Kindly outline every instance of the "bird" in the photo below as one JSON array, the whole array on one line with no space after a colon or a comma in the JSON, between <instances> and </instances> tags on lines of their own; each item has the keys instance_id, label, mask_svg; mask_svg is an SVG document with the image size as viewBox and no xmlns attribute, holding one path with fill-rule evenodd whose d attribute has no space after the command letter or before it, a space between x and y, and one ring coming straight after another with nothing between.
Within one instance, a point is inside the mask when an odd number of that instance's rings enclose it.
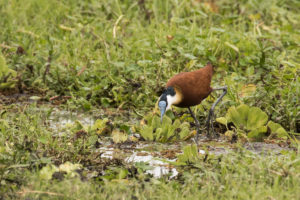
<instances>
[{"instance_id":1,"label":"bird","mask_svg":"<svg viewBox=\"0 0 300 200\"><path fill-rule=\"evenodd\" d=\"M227 86L216 88L211 88L211 81L214 71L214 67L209 61L206 66L197 70L189 72L182 72L176 75L169 79L158 101L158 106L160 110L161 118L161 124L164 115L167 110L171 109L171 105L182 108L188 108L189 112L194 119L197 130L197 132L195 140L197 145L198 138L200 134L200 125L194 113L192 112L191 107L199 104L206 98L214 91L219 90L223 90L222 94L213 104L209 111L207 121L206 120L207 135L210 136L210 127L214 135L216 135L215 131L214 133L212 118L214 117L214 111L215 107L222 99L226 95L227 91Z\"/></svg>"}]
</instances>

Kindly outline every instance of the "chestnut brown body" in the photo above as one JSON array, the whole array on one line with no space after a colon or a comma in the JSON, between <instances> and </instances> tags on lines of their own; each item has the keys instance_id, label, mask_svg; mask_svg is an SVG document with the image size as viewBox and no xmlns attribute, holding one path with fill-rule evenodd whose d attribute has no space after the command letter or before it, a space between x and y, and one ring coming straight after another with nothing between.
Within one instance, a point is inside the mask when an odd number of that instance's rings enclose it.
<instances>
[{"instance_id":1,"label":"chestnut brown body","mask_svg":"<svg viewBox=\"0 0 300 200\"><path fill-rule=\"evenodd\" d=\"M175 106L185 108L192 106L194 106L200 104L202 100L206 98L212 91L213 90L210 85L213 73L213 67L209 62L205 67L201 68L201 69L190 72L183 72L176 75L171 78L167 83L166 87L173 87L180 97L180 99L177 104L174 104Z\"/></svg>"}]
</instances>

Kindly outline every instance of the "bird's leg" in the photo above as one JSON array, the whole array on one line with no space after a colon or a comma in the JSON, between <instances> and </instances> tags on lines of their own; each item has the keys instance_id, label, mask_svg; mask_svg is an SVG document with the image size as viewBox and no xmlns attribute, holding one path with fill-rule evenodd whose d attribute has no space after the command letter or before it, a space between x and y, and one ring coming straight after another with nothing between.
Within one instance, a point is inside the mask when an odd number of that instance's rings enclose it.
<instances>
[{"instance_id":1,"label":"bird's leg","mask_svg":"<svg viewBox=\"0 0 300 200\"><path fill-rule=\"evenodd\" d=\"M198 138L200 134L200 126L199 122L194 114L190 108L189 106L188 109L195 122L197 131L196 137L194 139L195 142L198 147Z\"/></svg>"},{"instance_id":2,"label":"bird's leg","mask_svg":"<svg viewBox=\"0 0 300 200\"><path fill-rule=\"evenodd\" d=\"M213 124L214 112L215 107L222 99L226 94L227 92L227 86L223 86L225 87L215 88L214 87L213 91L216 90L223 90L223 94L215 101L209 111L208 118L206 123L207 129L207 135L210 136L210 127L212 130L212 132L215 136L216 134L214 130Z\"/></svg>"}]
</instances>

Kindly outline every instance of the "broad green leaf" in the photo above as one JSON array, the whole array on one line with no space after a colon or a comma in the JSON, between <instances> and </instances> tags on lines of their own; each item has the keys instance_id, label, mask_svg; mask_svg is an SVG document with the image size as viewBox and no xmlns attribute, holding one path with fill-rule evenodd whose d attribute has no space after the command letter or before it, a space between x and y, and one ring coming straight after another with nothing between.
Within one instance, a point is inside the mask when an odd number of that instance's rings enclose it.
<instances>
[{"instance_id":1,"label":"broad green leaf","mask_svg":"<svg viewBox=\"0 0 300 200\"><path fill-rule=\"evenodd\" d=\"M180 127L181 123L179 119L176 119L173 124L173 126L178 127Z\"/></svg>"},{"instance_id":2,"label":"broad green leaf","mask_svg":"<svg viewBox=\"0 0 300 200\"><path fill-rule=\"evenodd\" d=\"M128 135L124 133L117 130L114 130L112 133L112 138L114 143L122 143L126 141L127 141L128 137Z\"/></svg>"},{"instance_id":3,"label":"broad green leaf","mask_svg":"<svg viewBox=\"0 0 300 200\"><path fill-rule=\"evenodd\" d=\"M249 110L246 128L249 130L253 130L265 125L267 122L268 121L268 117L266 113L261 110L260 108L256 107L251 107Z\"/></svg>"},{"instance_id":4,"label":"broad green leaf","mask_svg":"<svg viewBox=\"0 0 300 200\"><path fill-rule=\"evenodd\" d=\"M154 134L154 140L156 141L160 141L160 140L163 135L162 136L163 131L162 128L157 128Z\"/></svg>"},{"instance_id":5,"label":"broad green leaf","mask_svg":"<svg viewBox=\"0 0 300 200\"><path fill-rule=\"evenodd\" d=\"M181 140L185 140L189 138L193 133L191 132L190 131L188 128L184 128L180 131L179 135Z\"/></svg>"},{"instance_id":6,"label":"broad green leaf","mask_svg":"<svg viewBox=\"0 0 300 200\"><path fill-rule=\"evenodd\" d=\"M227 126L227 122L228 123L226 118L224 117L218 117L220 118L216 118L216 120L217 122L226 126Z\"/></svg>"},{"instance_id":7,"label":"broad green leaf","mask_svg":"<svg viewBox=\"0 0 300 200\"><path fill-rule=\"evenodd\" d=\"M121 169L118 175L119 180L120 179L122 179L126 178L126 177L128 174L128 170L126 169Z\"/></svg>"},{"instance_id":8,"label":"broad green leaf","mask_svg":"<svg viewBox=\"0 0 300 200\"><path fill-rule=\"evenodd\" d=\"M53 179L52 178L53 173L58 171L58 168L56 166L52 165L47 165L41 169L39 173L39 177L42 179L47 180Z\"/></svg>"},{"instance_id":9,"label":"broad green leaf","mask_svg":"<svg viewBox=\"0 0 300 200\"><path fill-rule=\"evenodd\" d=\"M187 128L189 129L190 128L190 124L187 122L183 122L183 124L182 122L180 126L178 126L182 129Z\"/></svg>"},{"instance_id":10,"label":"broad green leaf","mask_svg":"<svg viewBox=\"0 0 300 200\"><path fill-rule=\"evenodd\" d=\"M147 124L152 124L153 114L149 114L147 115L146 115L144 119L146 120Z\"/></svg>"},{"instance_id":11,"label":"broad green leaf","mask_svg":"<svg viewBox=\"0 0 300 200\"><path fill-rule=\"evenodd\" d=\"M275 135L279 138L287 138L288 134L284 128L279 124L272 121L269 121L267 125L271 130L272 135L273 134L277 134Z\"/></svg>"},{"instance_id":12,"label":"broad green leaf","mask_svg":"<svg viewBox=\"0 0 300 200\"><path fill-rule=\"evenodd\" d=\"M142 137L146 140L148 140L153 141L154 137L153 135L153 131L152 127L148 126L144 126L141 130L140 134L141 134Z\"/></svg>"},{"instance_id":13,"label":"broad green leaf","mask_svg":"<svg viewBox=\"0 0 300 200\"><path fill-rule=\"evenodd\" d=\"M106 118L102 119L97 119L91 128L92 131L95 131L99 134L103 134L105 131L107 127L106 126L106 125L109 120Z\"/></svg>"},{"instance_id":14,"label":"broad green leaf","mask_svg":"<svg viewBox=\"0 0 300 200\"><path fill-rule=\"evenodd\" d=\"M47 144L48 142L48 138L45 136L41 136L40 138L39 136L39 140L38 138L39 142L40 142L44 144Z\"/></svg>"},{"instance_id":15,"label":"broad green leaf","mask_svg":"<svg viewBox=\"0 0 300 200\"><path fill-rule=\"evenodd\" d=\"M154 128L160 127L161 123L160 118L156 115L155 115L152 120L152 122L151 126ZM165 116L164 118L166 118Z\"/></svg>"},{"instance_id":16,"label":"broad green leaf","mask_svg":"<svg viewBox=\"0 0 300 200\"><path fill-rule=\"evenodd\" d=\"M167 112L166 110L165 116L166 116L172 120L176 119L175 118L175 117L174 113L170 110L168 110Z\"/></svg>"},{"instance_id":17,"label":"broad green leaf","mask_svg":"<svg viewBox=\"0 0 300 200\"><path fill-rule=\"evenodd\" d=\"M262 126L260 127L252 130L246 135L250 138L260 139L264 137L266 132L267 132L267 128L266 126Z\"/></svg>"},{"instance_id":18,"label":"broad green leaf","mask_svg":"<svg viewBox=\"0 0 300 200\"><path fill-rule=\"evenodd\" d=\"M161 124L160 119L159 120L159 126L169 125L172 124L172 119L165 115L163 118L163 120Z\"/></svg>"},{"instance_id":19,"label":"broad green leaf","mask_svg":"<svg viewBox=\"0 0 300 200\"><path fill-rule=\"evenodd\" d=\"M59 170L61 171L65 171L65 172L69 173L78 169L82 168L83 167L79 164L74 164L68 161L64 163L59 166Z\"/></svg>"},{"instance_id":20,"label":"broad green leaf","mask_svg":"<svg viewBox=\"0 0 300 200\"><path fill-rule=\"evenodd\" d=\"M236 108L234 107L230 107L228 111L228 116L237 128L241 128L242 129L246 126L247 122L248 115L249 111L249 107L246 105L242 104Z\"/></svg>"}]
</instances>

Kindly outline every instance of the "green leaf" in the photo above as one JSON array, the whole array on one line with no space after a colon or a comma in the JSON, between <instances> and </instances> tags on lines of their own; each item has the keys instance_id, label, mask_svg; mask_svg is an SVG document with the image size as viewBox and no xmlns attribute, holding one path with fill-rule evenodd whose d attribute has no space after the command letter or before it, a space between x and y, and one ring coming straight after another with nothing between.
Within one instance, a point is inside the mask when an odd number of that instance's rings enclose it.
<instances>
[{"instance_id":1,"label":"green leaf","mask_svg":"<svg viewBox=\"0 0 300 200\"><path fill-rule=\"evenodd\" d=\"M232 121L236 127L242 129L246 126L247 122L248 115L249 111L249 107L246 105L242 104L236 108L234 107L230 107L228 111L228 116L231 122Z\"/></svg>"},{"instance_id":2,"label":"green leaf","mask_svg":"<svg viewBox=\"0 0 300 200\"><path fill-rule=\"evenodd\" d=\"M216 118L216 120L217 122L226 126L227 126L227 122L228 123L226 118L224 117L218 117L220 118Z\"/></svg>"},{"instance_id":3,"label":"green leaf","mask_svg":"<svg viewBox=\"0 0 300 200\"><path fill-rule=\"evenodd\" d=\"M239 48L232 44L228 42L225 42L225 45L231 48L235 51L239 53Z\"/></svg>"},{"instance_id":4,"label":"green leaf","mask_svg":"<svg viewBox=\"0 0 300 200\"><path fill-rule=\"evenodd\" d=\"M168 110L167 112L166 110L165 116L166 116L172 120L176 119L175 118L175 117L174 113L170 110Z\"/></svg>"},{"instance_id":5,"label":"green leaf","mask_svg":"<svg viewBox=\"0 0 300 200\"><path fill-rule=\"evenodd\" d=\"M46 144L48 143L48 138L46 136L42 136L38 139L41 143Z\"/></svg>"},{"instance_id":6,"label":"green leaf","mask_svg":"<svg viewBox=\"0 0 300 200\"><path fill-rule=\"evenodd\" d=\"M160 127L161 123L160 118L156 115L155 115L152 120L152 125L151 123L152 128L155 128Z\"/></svg>"},{"instance_id":7,"label":"green leaf","mask_svg":"<svg viewBox=\"0 0 300 200\"><path fill-rule=\"evenodd\" d=\"M181 140L185 140L190 137L192 133L191 133L189 129L185 127L185 128L182 129L179 134Z\"/></svg>"},{"instance_id":8,"label":"green leaf","mask_svg":"<svg viewBox=\"0 0 300 200\"><path fill-rule=\"evenodd\" d=\"M0 50L0 89L6 89L13 88L15 86L16 80L17 79L15 79L17 75L16 71L13 70L9 68L8 67L6 63L5 57L2 54ZM5 76L5 83L3 80Z\"/></svg>"},{"instance_id":9,"label":"green leaf","mask_svg":"<svg viewBox=\"0 0 300 200\"><path fill-rule=\"evenodd\" d=\"M159 126L171 125L172 123L172 119L165 115L163 118L162 124L159 120Z\"/></svg>"},{"instance_id":10,"label":"green leaf","mask_svg":"<svg viewBox=\"0 0 300 200\"><path fill-rule=\"evenodd\" d=\"M39 173L40 178L45 180L49 180L53 178L52 177L53 173L59 171L58 168L53 165L47 165L41 169Z\"/></svg>"},{"instance_id":11,"label":"green leaf","mask_svg":"<svg viewBox=\"0 0 300 200\"><path fill-rule=\"evenodd\" d=\"M232 121L236 127L240 129L253 130L265 125L267 123L268 119L268 118L267 114L257 107L250 107L244 104L243 104L235 108L236 107L233 107L229 108L227 116L229 120L226 119L228 124L228 121ZM225 121L225 119L221 118L218 119L222 121L223 124Z\"/></svg>"},{"instance_id":12,"label":"green leaf","mask_svg":"<svg viewBox=\"0 0 300 200\"><path fill-rule=\"evenodd\" d=\"M70 173L78 169L82 168L83 167L79 164L74 164L68 161L66 162L65 163L60 165L59 168L60 171L64 171L68 173Z\"/></svg>"},{"instance_id":13,"label":"green leaf","mask_svg":"<svg viewBox=\"0 0 300 200\"><path fill-rule=\"evenodd\" d=\"M148 140L153 141L154 137L153 135L153 131L152 127L148 126L144 126L144 128L143 126L140 132L141 136L146 140Z\"/></svg>"},{"instance_id":14,"label":"green leaf","mask_svg":"<svg viewBox=\"0 0 300 200\"><path fill-rule=\"evenodd\" d=\"M183 154L181 154L177 156L178 158L177 162L182 163L187 163L185 164L194 163L198 161L199 161L200 158L198 152L197 146L194 144L192 145L185 146L183 150Z\"/></svg>"},{"instance_id":15,"label":"green leaf","mask_svg":"<svg viewBox=\"0 0 300 200\"><path fill-rule=\"evenodd\" d=\"M260 140L258 139L262 139L265 135L266 131L267 133L267 127L265 126L264 126L254 129L253 130L249 132L247 136L250 138L254 138Z\"/></svg>"},{"instance_id":16,"label":"green leaf","mask_svg":"<svg viewBox=\"0 0 300 200\"><path fill-rule=\"evenodd\" d=\"M107 128L107 124L109 121L109 119L106 118L102 119L97 119L93 125L92 124L91 131L96 131L97 134L103 134Z\"/></svg>"},{"instance_id":17,"label":"green leaf","mask_svg":"<svg viewBox=\"0 0 300 200\"><path fill-rule=\"evenodd\" d=\"M118 175L118 176L119 179L123 179L127 177L128 173L128 170L126 169L121 169Z\"/></svg>"},{"instance_id":18,"label":"green leaf","mask_svg":"<svg viewBox=\"0 0 300 200\"><path fill-rule=\"evenodd\" d=\"M90 145L90 146L95 144L98 140L98 136L97 135L93 135L89 137L88 140L88 145Z\"/></svg>"},{"instance_id":19,"label":"green leaf","mask_svg":"<svg viewBox=\"0 0 300 200\"><path fill-rule=\"evenodd\" d=\"M161 128L157 128L154 134L154 140L156 141L160 141L161 137L163 136L162 133L163 133L163 129Z\"/></svg>"},{"instance_id":20,"label":"green leaf","mask_svg":"<svg viewBox=\"0 0 300 200\"><path fill-rule=\"evenodd\" d=\"M274 135L275 133L278 138L282 138L286 139L288 135L287 131L279 124L272 121L269 121L267 125L271 130L272 135L273 133Z\"/></svg>"},{"instance_id":21,"label":"green leaf","mask_svg":"<svg viewBox=\"0 0 300 200\"><path fill-rule=\"evenodd\" d=\"M128 137L128 135L124 133L117 130L114 130L112 133L112 138L115 144L116 143L122 143L126 141L127 141Z\"/></svg>"},{"instance_id":22,"label":"green leaf","mask_svg":"<svg viewBox=\"0 0 300 200\"><path fill-rule=\"evenodd\" d=\"M255 107L251 107L249 110L248 116L247 119L247 123L246 128L249 130L257 129L258 128L265 125L267 123L268 119L268 118L267 114L260 109L261 108Z\"/></svg>"},{"instance_id":23,"label":"green leaf","mask_svg":"<svg viewBox=\"0 0 300 200\"><path fill-rule=\"evenodd\" d=\"M145 140L156 141L164 143L164 142L173 141L177 139L180 139L180 132L184 128L189 130L190 126L189 123L185 122L182 123L179 119L176 119L173 123L172 120L168 115L164 115L163 120L161 123L160 118L158 115L149 114L144 118L146 123L141 123L140 134ZM181 134L184 134L184 138L186 135L186 130ZM181 129L180 131L176 131L180 128Z\"/></svg>"}]
</instances>

